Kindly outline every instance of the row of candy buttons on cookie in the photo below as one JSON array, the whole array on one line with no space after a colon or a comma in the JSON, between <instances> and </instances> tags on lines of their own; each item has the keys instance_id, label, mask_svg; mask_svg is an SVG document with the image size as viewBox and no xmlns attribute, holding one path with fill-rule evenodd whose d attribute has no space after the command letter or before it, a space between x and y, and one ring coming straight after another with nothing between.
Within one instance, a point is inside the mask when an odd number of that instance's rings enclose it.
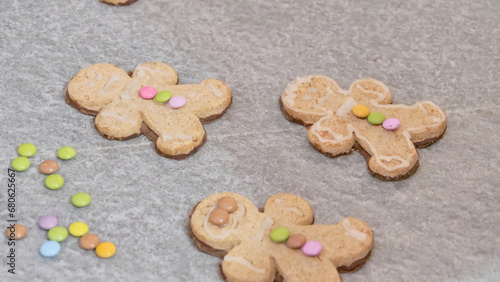
<instances>
[{"instance_id":1,"label":"row of candy buttons on cookie","mask_svg":"<svg viewBox=\"0 0 500 282\"><path fill-rule=\"evenodd\" d=\"M171 108L175 109L183 107L186 103L186 99L182 96L173 96L170 91L164 91L158 92L154 87L150 86L146 86L141 88L139 92L140 97L147 100L153 99L153 101L160 104L168 102L168 104Z\"/></svg>"},{"instance_id":2,"label":"row of candy buttons on cookie","mask_svg":"<svg viewBox=\"0 0 500 282\"><path fill-rule=\"evenodd\" d=\"M352 108L352 111L355 116L359 118L366 118L369 123L375 125L379 125L381 124L384 129L392 131L398 129L400 126L400 122L397 118L392 118L386 119L384 114L380 112L371 112L367 106L359 104Z\"/></svg>"},{"instance_id":3,"label":"row of candy buttons on cookie","mask_svg":"<svg viewBox=\"0 0 500 282\"><path fill-rule=\"evenodd\" d=\"M296 234L290 234L289 228L283 227L275 227L270 233L270 237L272 241L278 243L282 243L286 242L286 246L290 248L295 249L301 248L302 253L307 256L317 256L321 253L322 249L321 243L314 241L308 241L304 235L298 233Z\"/></svg>"}]
</instances>

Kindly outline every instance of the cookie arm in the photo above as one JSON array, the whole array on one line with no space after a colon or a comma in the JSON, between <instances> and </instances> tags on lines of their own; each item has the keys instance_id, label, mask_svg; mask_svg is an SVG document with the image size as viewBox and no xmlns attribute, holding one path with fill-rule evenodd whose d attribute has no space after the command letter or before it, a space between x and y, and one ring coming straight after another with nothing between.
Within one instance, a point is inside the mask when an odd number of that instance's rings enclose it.
<instances>
[{"instance_id":1,"label":"cookie arm","mask_svg":"<svg viewBox=\"0 0 500 282\"><path fill-rule=\"evenodd\" d=\"M231 90L224 82L214 79L206 79L199 84L194 84L174 85L165 87L164 90L171 91L174 96L182 96L186 99L186 103L183 109L191 112L199 118L204 123L212 121L223 115L232 102Z\"/></svg>"},{"instance_id":2,"label":"cookie arm","mask_svg":"<svg viewBox=\"0 0 500 282\"><path fill-rule=\"evenodd\" d=\"M281 193L282 194L277 194L269 198L266 202L264 210L264 215L269 216L279 222L288 222L299 225L308 225L312 224L314 219L312 210L308 202L303 198L293 194Z\"/></svg>"}]
</instances>

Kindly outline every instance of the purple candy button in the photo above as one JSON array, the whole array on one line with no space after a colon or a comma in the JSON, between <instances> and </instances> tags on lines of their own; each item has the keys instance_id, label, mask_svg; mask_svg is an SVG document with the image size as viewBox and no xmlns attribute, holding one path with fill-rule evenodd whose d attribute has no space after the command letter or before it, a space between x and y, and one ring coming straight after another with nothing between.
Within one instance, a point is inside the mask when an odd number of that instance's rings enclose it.
<instances>
[{"instance_id":1,"label":"purple candy button","mask_svg":"<svg viewBox=\"0 0 500 282\"><path fill-rule=\"evenodd\" d=\"M386 119L383 123L382 126L384 129L392 131L397 129L399 128L401 124L399 120L395 118L388 118L390 119Z\"/></svg>"},{"instance_id":2,"label":"purple candy button","mask_svg":"<svg viewBox=\"0 0 500 282\"><path fill-rule=\"evenodd\" d=\"M302 246L301 251L307 256L316 256L320 254L322 250L322 244L316 241L308 241Z\"/></svg>"},{"instance_id":3,"label":"purple candy button","mask_svg":"<svg viewBox=\"0 0 500 282\"><path fill-rule=\"evenodd\" d=\"M186 103L186 99L182 96L175 96L171 98L168 103L171 108L175 109L183 107Z\"/></svg>"},{"instance_id":4,"label":"purple candy button","mask_svg":"<svg viewBox=\"0 0 500 282\"><path fill-rule=\"evenodd\" d=\"M41 216L38 221L38 224L41 229L48 230L54 227L58 226L58 220L57 216L51 215L44 215L46 216Z\"/></svg>"},{"instance_id":5,"label":"purple candy button","mask_svg":"<svg viewBox=\"0 0 500 282\"><path fill-rule=\"evenodd\" d=\"M140 97L144 99L152 99L156 96L157 92L155 88L150 86L146 86L142 88L141 88L139 92Z\"/></svg>"}]
</instances>

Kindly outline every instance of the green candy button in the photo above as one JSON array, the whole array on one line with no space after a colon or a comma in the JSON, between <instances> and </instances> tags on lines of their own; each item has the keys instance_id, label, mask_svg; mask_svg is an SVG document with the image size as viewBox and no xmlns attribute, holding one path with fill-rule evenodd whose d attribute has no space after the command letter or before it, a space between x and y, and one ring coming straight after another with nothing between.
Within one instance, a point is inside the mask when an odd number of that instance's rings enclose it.
<instances>
[{"instance_id":1,"label":"green candy button","mask_svg":"<svg viewBox=\"0 0 500 282\"><path fill-rule=\"evenodd\" d=\"M62 187L64 183L64 181L63 177L57 174L51 174L46 177L45 182L46 187L53 190L58 189Z\"/></svg>"},{"instance_id":2,"label":"green candy button","mask_svg":"<svg viewBox=\"0 0 500 282\"><path fill-rule=\"evenodd\" d=\"M14 170L19 171L23 171L29 168L30 166L30 162L28 158L23 156L19 157L18 157L12 160L11 165Z\"/></svg>"},{"instance_id":3,"label":"green candy button","mask_svg":"<svg viewBox=\"0 0 500 282\"><path fill-rule=\"evenodd\" d=\"M75 205L77 207L84 207L90 204L91 198L89 194L85 193L81 192L83 193L78 193L73 196L71 200L74 206Z\"/></svg>"},{"instance_id":4,"label":"green candy button","mask_svg":"<svg viewBox=\"0 0 500 282\"><path fill-rule=\"evenodd\" d=\"M162 91L158 93L157 93L155 97L153 98L154 102L159 103L165 103L171 99L172 97L172 93L169 91Z\"/></svg>"},{"instance_id":5,"label":"green candy button","mask_svg":"<svg viewBox=\"0 0 500 282\"><path fill-rule=\"evenodd\" d=\"M290 232L288 228L284 227L275 227L270 233L270 237L272 241L278 243L282 243L286 241L289 237L290 236Z\"/></svg>"},{"instance_id":6,"label":"green candy button","mask_svg":"<svg viewBox=\"0 0 500 282\"><path fill-rule=\"evenodd\" d=\"M30 143L24 143L18 147L18 152L21 156L28 157L35 155L36 151L37 151L36 146Z\"/></svg>"},{"instance_id":7,"label":"green candy button","mask_svg":"<svg viewBox=\"0 0 500 282\"><path fill-rule=\"evenodd\" d=\"M60 242L64 241L68 236L68 231L66 228L59 226L55 226L57 227L54 227L49 230L47 235L48 235L49 240Z\"/></svg>"},{"instance_id":8,"label":"green candy button","mask_svg":"<svg viewBox=\"0 0 500 282\"><path fill-rule=\"evenodd\" d=\"M63 160L67 160L71 159L75 157L76 153L75 149L72 147L66 146L61 148L60 148L57 153L58 157Z\"/></svg>"},{"instance_id":9,"label":"green candy button","mask_svg":"<svg viewBox=\"0 0 500 282\"><path fill-rule=\"evenodd\" d=\"M382 124L385 120L386 119L384 114L380 112L373 112L368 115L367 120L370 124L377 125L378 125Z\"/></svg>"}]
</instances>

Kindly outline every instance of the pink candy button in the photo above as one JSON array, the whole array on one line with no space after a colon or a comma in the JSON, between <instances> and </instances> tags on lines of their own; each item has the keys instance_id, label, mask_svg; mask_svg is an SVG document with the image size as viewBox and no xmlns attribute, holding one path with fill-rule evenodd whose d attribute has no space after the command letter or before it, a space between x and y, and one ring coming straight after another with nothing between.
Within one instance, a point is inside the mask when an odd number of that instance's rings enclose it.
<instances>
[{"instance_id":1,"label":"pink candy button","mask_svg":"<svg viewBox=\"0 0 500 282\"><path fill-rule=\"evenodd\" d=\"M392 131L397 129L399 128L401 124L399 120L395 118L388 118L390 119L386 119L383 123L382 126L384 129Z\"/></svg>"},{"instance_id":2,"label":"pink candy button","mask_svg":"<svg viewBox=\"0 0 500 282\"><path fill-rule=\"evenodd\" d=\"M156 96L157 92L155 88L150 86L146 86L142 88L141 88L139 92L140 97L144 99L152 99Z\"/></svg>"},{"instance_id":3,"label":"pink candy button","mask_svg":"<svg viewBox=\"0 0 500 282\"><path fill-rule=\"evenodd\" d=\"M186 99L182 96L173 96L168 102L169 106L174 109L180 108L184 106L186 103Z\"/></svg>"},{"instance_id":4,"label":"pink candy button","mask_svg":"<svg viewBox=\"0 0 500 282\"><path fill-rule=\"evenodd\" d=\"M302 247L301 249L302 253L306 255L307 256L316 256L320 254L322 250L322 244L316 241L307 241Z\"/></svg>"},{"instance_id":5,"label":"pink candy button","mask_svg":"<svg viewBox=\"0 0 500 282\"><path fill-rule=\"evenodd\" d=\"M58 217L53 215L46 215L39 217L38 224L40 228L45 230L49 230L54 227L58 226Z\"/></svg>"}]
</instances>

